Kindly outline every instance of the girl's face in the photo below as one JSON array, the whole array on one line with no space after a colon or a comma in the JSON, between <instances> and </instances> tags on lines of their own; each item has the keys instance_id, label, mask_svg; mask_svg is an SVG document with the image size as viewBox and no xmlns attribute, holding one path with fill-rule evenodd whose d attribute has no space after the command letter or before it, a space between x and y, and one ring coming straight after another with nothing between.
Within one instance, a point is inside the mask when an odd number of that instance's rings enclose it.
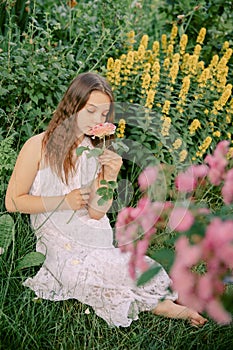
<instances>
[{"instance_id":1,"label":"girl's face","mask_svg":"<svg viewBox=\"0 0 233 350\"><path fill-rule=\"evenodd\" d=\"M109 96L102 92L98 91L93 91L90 96L86 104L83 109L82 109L78 112L77 123L79 135L80 136L84 134L89 135L91 135L90 130L91 132L92 127L100 123L104 123L106 120L106 118L110 109L111 101L109 97Z\"/></svg>"}]
</instances>

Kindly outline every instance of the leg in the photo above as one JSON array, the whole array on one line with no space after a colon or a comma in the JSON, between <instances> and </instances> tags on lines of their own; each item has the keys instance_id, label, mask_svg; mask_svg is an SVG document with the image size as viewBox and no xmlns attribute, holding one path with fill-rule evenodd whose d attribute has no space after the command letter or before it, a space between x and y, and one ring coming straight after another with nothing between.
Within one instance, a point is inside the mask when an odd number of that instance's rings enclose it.
<instances>
[{"instance_id":1,"label":"leg","mask_svg":"<svg viewBox=\"0 0 233 350\"><path fill-rule=\"evenodd\" d=\"M175 318L180 319L189 320L191 324L195 326L199 326L203 325L208 321L197 312L196 311L184 306L177 304L172 301L167 299L159 303L157 307L153 310L154 315L164 316L170 318Z\"/></svg>"}]
</instances>

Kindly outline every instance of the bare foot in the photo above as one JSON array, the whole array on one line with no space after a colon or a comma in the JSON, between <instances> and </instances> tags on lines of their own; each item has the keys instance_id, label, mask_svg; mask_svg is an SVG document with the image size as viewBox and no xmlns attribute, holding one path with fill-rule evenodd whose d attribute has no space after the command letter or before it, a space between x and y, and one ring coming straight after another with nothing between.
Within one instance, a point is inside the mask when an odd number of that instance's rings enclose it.
<instances>
[{"instance_id":1,"label":"bare foot","mask_svg":"<svg viewBox=\"0 0 233 350\"><path fill-rule=\"evenodd\" d=\"M167 317L170 318L174 318L187 320L194 326L201 326L203 325L208 321L197 312L189 308L175 303L171 300L165 300L161 302L160 301L158 305L153 311L154 314Z\"/></svg>"}]
</instances>

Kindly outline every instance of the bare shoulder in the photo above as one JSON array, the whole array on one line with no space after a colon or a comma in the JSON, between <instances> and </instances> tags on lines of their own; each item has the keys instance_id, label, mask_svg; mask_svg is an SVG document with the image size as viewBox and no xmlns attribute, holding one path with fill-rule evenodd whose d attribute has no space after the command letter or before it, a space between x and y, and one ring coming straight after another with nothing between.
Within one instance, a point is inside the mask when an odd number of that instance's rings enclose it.
<instances>
[{"instance_id":1,"label":"bare shoulder","mask_svg":"<svg viewBox=\"0 0 233 350\"><path fill-rule=\"evenodd\" d=\"M40 163L42 150L42 141L44 136L44 132L33 136L26 141L21 150L19 156L19 158L24 158L26 157L32 160L38 164Z\"/></svg>"}]
</instances>

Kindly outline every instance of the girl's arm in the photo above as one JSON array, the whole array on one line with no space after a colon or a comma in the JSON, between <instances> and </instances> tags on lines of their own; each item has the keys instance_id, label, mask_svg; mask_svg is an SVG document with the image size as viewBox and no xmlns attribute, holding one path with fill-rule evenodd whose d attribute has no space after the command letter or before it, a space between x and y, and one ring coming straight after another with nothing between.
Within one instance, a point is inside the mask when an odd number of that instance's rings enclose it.
<instances>
[{"instance_id":1,"label":"girl's arm","mask_svg":"<svg viewBox=\"0 0 233 350\"><path fill-rule=\"evenodd\" d=\"M24 145L18 156L13 172L8 185L5 200L6 209L10 212L18 212L30 214L34 214L56 210L71 210L69 209L77 210L83 207L87 204L88 195L83 195L80 190L74 190L65 196L55 196L45 197L30 195L29 192L38 170L41 157L41 153L43 134L39 134L29 139Z\"/></svg>"},{"instance_id":2,"label":"girl's arm","mask_svg":"<svg viewBox=\"0 0 233 350\"><path fill-rule=\"evenodd\" d=\"M112 204L112 199L108 201L103 205L98 205L98 201L101 197L96 194L97 189L105 185L101 185L100 182L103 179L107 181L116 181L120 169L122 164L122 158L114 152L109 150L105 150L103 154L98 158L102 166L102 171L99 177L94 182L92 187L88 204L88 208L89 216L94 219L98 220L102 218L108 211Z\"/></svg>"}]
</instances>

